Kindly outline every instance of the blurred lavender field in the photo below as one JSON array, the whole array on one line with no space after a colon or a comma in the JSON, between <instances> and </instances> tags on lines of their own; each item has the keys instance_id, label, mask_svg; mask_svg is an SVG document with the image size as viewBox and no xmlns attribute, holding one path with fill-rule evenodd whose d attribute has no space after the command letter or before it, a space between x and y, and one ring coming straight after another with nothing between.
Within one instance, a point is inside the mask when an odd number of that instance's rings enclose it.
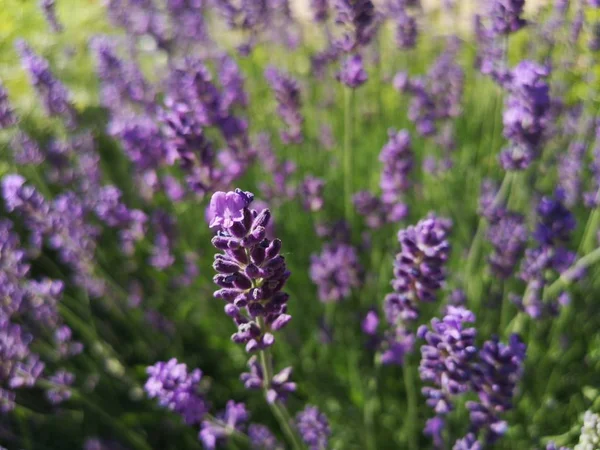
<instances>
[{"instance_id":1,"label":"blurred lavender field","mask_svg":"<svg viewBox=\"0 0 600 450\"><path fill-rule=\"evenodd\" d=\"M10 450L365 449L547 449L600 450L600 122L600 2L596 0L486 0L482 2L395 0L4 0L0 12L0 447Z\"/></svg>"}]
</instances>

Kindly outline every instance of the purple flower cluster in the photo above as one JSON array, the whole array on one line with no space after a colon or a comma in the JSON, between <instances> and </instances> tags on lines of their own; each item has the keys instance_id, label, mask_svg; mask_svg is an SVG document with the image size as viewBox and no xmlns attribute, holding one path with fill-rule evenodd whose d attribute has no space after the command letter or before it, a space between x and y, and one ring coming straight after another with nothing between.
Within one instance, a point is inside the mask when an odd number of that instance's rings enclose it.
<instances>
[{"instance_id":1,"label":"purple flower cluster","mask_svg":"<svg viewBox=\"0 0 600 450\"><path fill-rule=\"evenodd\" d=\"M474 431L486 430L486 441L490 443L495 441L505 433L508 427L506 422L498 416L512 408L512 400L515 394L517 384L522 376L523 372L523 365L526 354L526 346L517 335L512 334L507 345L502 343L495 337L485 342L479 352L478 360L474 367L472 379L473 389L479 397L479 402L466 402L470 413L471 424Z\"/></svg>"},{"instance_id":2,"label":"purple flower cluster","mask_svg":"<svg viewBox=\"0 0 600 450\"><path fill-rule=\"evenodd\" d=\"M246 344L246 351L251 352L271 346L276 341L271 331L276 331L286 326L292 317L286 313L289 295L281 291L290 274L285 265L285 259L281 254L281 241L277 239L272 240L266 239L266 228L272 216L267 208L260 213L249 208L254 196L238 189L234 192L218 192L213 195L210 206L213 213L210 227L218 231L211 244L224 253L215 255L214 268L218 273L213 280L221 287L215 292L214 296L227 302L225 311L238 326L238 330L231 338L236 342Z\"/></svg>"},{"instance_id":3,"label":"purple flower cluster","mask_svg":"<svg viewBox=\"0 0 600 450\"><path fill-rule=\"evenodd\" d=\"M43 13L46 20L50 26L51 30L55 33L59 33L62 32L63 28L59 21L56 13L56 5L55 0L39 0L39 5Z\"/></svg>"},{"instance_id":4,"label":"purple flower cluster","mask_svg":"<svg viewBox=\"0 0 600 450\"><path fill-rule=\"evenodd\" d=\"M50 69L48 61L36 54L30 46L23 40L17 40L15 46L20 56L23 68L27 71L31 81L42 101L47 114L50 116L58 116L62 118L67 126L74 127L76 123L76 112L71 102L69 93L65 87L59 80L55 78Z\"/></svg>"},{"instance_id":5,"label":"purple flower cluster","mask_svg":"<svg viewBox=\"0 0 600 450\"><path fill-rule=\"evenodd\" d=\"M337 75L337 79L349 88L356 89L367 81L368 75L364 68L362 57L358 53L353 55L350 55L345 59L339 72Z\"/></svg>"},{"instance_id":6,"label":"purple flower cluster","mask_svg":"<svg viewBox=\"0 0 600 450\"><path fill-rule=\"evenodd\" d=\"M0 81L0 129L3 129L11 127L17 124L17 118L15 115L9 100L7 92Z\"/></svg>"},{"instance_id":7,"label":"purple flower cluster","mask_svg":"<svg viewBox=\"0 0 600 450\"><path fill-rule=\"evenodd\" d=\"M181 415L185 422L190 425L200 424L208 409L208 405L199 391L199 384L203 374L198 368L188 372L186 364L180 363L174 358L166 362L158 362L152 366L148 367L146 371L149 377L145 384L144 388L149 398L156 398L159 405Z\"/></svg>"},{"instance_id":8,"label":"purple flower cluster","mask_svg":"<svg viewBox=\"0 0 600 450\"><path fill-rule=\"evenodd\" d=\"M414 6L413 2L404 0L389 0L387 3L388 12L394 23L395 27L395 38L397 47L404 50L414 48L416 45L418 34L417 22L416 17L408 11Z\"/></svg>"},{"instance_id":9,"label":"purple flower cluster","mask_svg":"<svg viewBox=\"0 0 600 450\"><path fill-rule=\"evenodd\" d=\"M419 328L418 335L427 342L421 348L420 376L422 380L433 385L423 388L423 393L427 398L427 402L434 410L437 416L447 415L453 408L454 403L459 396L471 391L476 393L479 400L466 402L470 413L471 425L468 436L457 442L454 448L480 448L476 438L480 431L484 433L486 443L493 443L506 432L507 425L499 416L512 408L512 400L515 394L516 386L522 375L526 348L517 335L511 335L508 345L501 343L496 336L485 342L479 350L475 345L476 329L465 325L476 321L473 313L462 307L449 306L444 320L432 319L430 328L424 325Z\"/></svg>"},{"instance_id":10,"label":"purple flower cluster","mask_svg":"<svg viewBox=\"0 0 600 450\"><path fill-rule=\"evenodd\" d=\"M502 152L500 160L505 170L522 170L528 167L531 163L543 142L550 117L550 104L549 87L546 78L549 74L548 69L533 62L525 60L520 63L510 71L505 86L508 92L503 115L504 135L510 142L509 148Z\"/></svg>"},{"instance_id":11,"label":"purple flower cluster","mask_svg":"<svg viewBox=\"0 0 600 450\"><path fill-rule=\"evenodd\" d=\"M406 73L400 72L394 77L394 87L401 92L405 92L411 95L408 116L422 136L431 136L437 132L438 125L458 116L461 111L461 102L464 84L464 73L461 67L457 64L456 60L459 48L459 43L457 39L449 39L446 50L433 64L425 77L417 77L409 78Z\"/></svg>"},{"instance_id":12,"label":"purple flower cluster","mask_svg":"<svg viewBox=\"0 0 600 450\"><path fill-rule=\"evenodd\" d=\"M297 414L296 419L296 426L304 442L310 450L322 450L327 448L328 444L328 440L331 433L329 423L327 418L317 407L308 405L304 410Z\"/></svg>"},{"instance_id":13,"label":"purple flower cluster","mask_svg":"<svg viewBox=\"0 0 600 450\"><path fill-rule=\"evenodd\" d=\"M338 302L349 297L352 293L352 289L360 286L362 269L355 249L350 245L342 243L326 244L319 255L313 254L311 257L311 262L309 271L311 279L318 287L318 296L321 301L326 303L331 302Z\"/></svg>"},{"instance_id":14,"label":"purple flower cluster","mask_svg":"<svg viewBox=\"0 0 600 450\"><path fill-rule=\"evenodd\" d=\"M366 219L367 225L371 228L378 228L387 223L395 223L405 218L408 213L408 208L402 201L402 196L411 186L410 176L413 168L414 160L410 136L406 130L388 129L388 135L389 139L380 152L379 161L383 164L380 180L380 185L382 193L380 198L367 191L358 192L353 198L354 205L358 213Z\"/></svg>"},{"instance_id":15,"label":"purple flower cluster","mask_svg":"<svg viewBox=\"0 0 600 450\"><path fill-rule=\"evenodd\" d=\"M95 297L100 296L104 290L104 282L94 274L94 256L98 231L96 227L89 224L85 216L86 210L83 204L72 192L68 191L55 198L52 202L48 202L35 188L25 183L25 179L19 175L9 174L2 179L2 188L5 205L8 212L17 212L23 219L30 233L30 243L34 251L40 251L44 238L51 248L56 250L61 261L72 269L74 282L79 286L87 290L89 294Z\"/></svg>"},{"instance_id":16,"label":"purple flower cluster","mask_svg":"<svg viewBox=\"0 0 600 450\"><path fill-rule=\"evenodd\" d=\"M516 266L524 251L528 238L528 232L524 217L517 213L504 211L495 214L491 221L487 234L489 241L493 247L493 251L488 260L493 274L501 278L506 279L512 275Z\"/></svg>"},{"instance_id":17,"label":"purple flower cluster","mask_svg":"<svg viewBox=\"0 0 600 450\"><path fill-rule=\"evenodd\" d=\"M345 52L351 52L362 46L366 46L372 39L377 29L377 21L375 8L371 0L334 0L334 7L336 11L336 23L344 28L344 34L341 40L336 45Z\"/></svg>"},{"instance_id":18,"label":"purple flower cluster","mask_svg":"<svg viewBox=\"0 0 600 450\"><path fill-rule=\"evenodd\" d=\"M205 449L210 450L216 449L218 445L224 442L234 431L238 431L241 427L248 419L249 415L244 404L229 400L223 413L217 415L216 420L206 420L202 421L201 430L199 434L199 438Z\"/></svg>"},{"instance_id":19,"label":"purple flower cluster","mask_svg":"<svg viewBox=\"0 0 600 450\"><path fill-rule=\"evenodd\" d=\"M506 35L518 31L526 25L526 21L521 17L525 4L525 0L493 0L490 4L490 11L489 13L493 31L499 35Z\"/></svg>"},{"instance_id":20,"label":"purple flower cluster","mask_svg":"<svg viewBox=\"0 0 600 450\"><path fill-rule=\"evenodd\" d=\"M269 66L265 71L265 77L275 95L277 103L277 111L287 128L280 131L280 136L283 143L290 144L294 143L298 144L303 141L302 126L304 122L304 118L301 112L301 91L298 82L290 76L278 70L274 66Z\"/></svg>"},{"instance_id":21,"label":"purple flower cluster","mask_svg":"<svg viewBox=\"0 0 600 450\"><path fill-rule=\"evenodd\" d=\"M274 374L270 380L266 379L265 374L255 354L248 360L248 366L249 372L242 373L240 377L246 389L253 390L263 389L266 393L266 399L268 403L272 404L278 401L284 402L289 394L296 391L296 383L290 381L292 371L292 367L286 367L276 374Z\"/></svg>"},{"instance_id":22,"label":"purple flower cluster","mask_svg":"<svg viewBox=\"0 0 600 450\"><path fill-rule=\"evenodd\" d=\"M108 37L100 36L93 39L90 43L90 47L95 54L96 69L101 82L101 94L102 104L116 114L123 115L121 110L129 101L132 105L149 106L153 99L154 95L139 68L133 61L123 61L118 57L114 43Z\"/></svg>"}]
</instances>

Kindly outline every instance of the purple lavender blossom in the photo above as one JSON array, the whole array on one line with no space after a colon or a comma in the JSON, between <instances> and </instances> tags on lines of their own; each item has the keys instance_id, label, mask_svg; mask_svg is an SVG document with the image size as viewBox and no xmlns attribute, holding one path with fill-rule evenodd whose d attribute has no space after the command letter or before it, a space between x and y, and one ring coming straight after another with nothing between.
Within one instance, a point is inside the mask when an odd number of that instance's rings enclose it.
<instances>
[{"instance_id":1,"label":"purple lavender blossom","mask_svg":"<svg viewBox=\"0 0 600 450\"><path fill-rule=\"evenodd\" d=\"M55 33L60 33L64 29L58 20L56 13L56 7L55 0L40 0L39 4L42 11L46 20L50 26L51 30Z\"/></svg>"},{"instance_id":2,"label":"purple lavender blossom","mask_svg":"<svg viewBox=\"0 0 600 450\"><path fill-rule=\"evenodd\" d=\"M543 197L540 201L537 208L538 218L538 223L534 235L535 239L541 244L551 245L557 242L563 242L568 241L571 232L575 229L576 221L572 214L563 203L564 199L564 193L559 189L553 197Z\"/></svg>"},{"instance_id":3,"label":"purple lavender blossom","mask_svg":"<svg viewBox=\"0 0 600 450\"><path fill-rule=\"evenodd\" d=\"M482 444L478 441L476 436L472 433L469 433L463 438L457 440L453 446L452 450L483 450Z\"/></svg>"},{"instance_id":4,"label":"purple lavender blossom","mask_svg":"<svg viewBox=\"0 0 600 450\"><path fill-rule=\"evenodd\" d=\"M211 243L224 253L215 255L214 268L218 273L213 279L220 288L213 294L226 302L225 311L234 320L239 330L231 337L234 342L246 344L246 351L251 352L271 346L276 341L272 332L281 329L292 319L287 313L287 303L289 296L281 290L290 274L286 267L285 259L281 254L281 241L277 239L271 241L266 238L266 227L270 220L271 213L267 208L260 213L249 208L254 195L238 189L234 192L214 194L211 200L211 209L214 213L212 223L220 228Z\"/></svg>"},{"instance_id":5,"label":"purple lavender blossom","mask_svg":"<svg viewBox=\"0 0 600 450\"><path fill-rule=\"evenodd\" d=\"M301 94L298 82L286 74L276 69L275 67L269 66L265 71L265 77L274 93L278 104L277 111L281 117L287 128L279 133L283 142L287 144L295 143L297 144L303 142L302 129L304 118L301 112Z\"/></svg>"},{"instance_id":6,"label":"purple lavender blossom","mask_svg":"<svg viewBox=\"0 0 600 450\"><path fill-rule=\"evenodd\" d=\"M69 93L65 87L59 80L55 78L50 69L48 61L34 53L33 49L23 40L17 40L15 46L21 58L21 62L25 70L28 72L31 82L38 93L42 101L47 114L50 116L59 116L63 118L67 126L74 127L76 123L76 112L69 97Z\"/></svg>"},{"instance_id":7,"label":"purple lavender blossom","mask_svg":"<svg viewBox=\"0 0 600 450\"><path fill-rule=\"evenodd\" d=\"M520 148L520 150L511 150L502 158L503 165L509 169L522 169L528 166L531 160L530 152L536 153L542 143L549 119L550 107L549 87L545 79L549 73L548 69L530 61L523 61L510 71L510 80L507 85L508 93L503 114L504 136L511 141L511 146Z\"/></svg>"},{"instance_id":8,"label":"purple lavender blossom","mask_svg":"<svg viewBox=\"0 0 600 450\"><path fill-rule=\"evenodd\" d=\"M367 81L368 75L364 69L362 57L358 54L353 54L355 55L348 56L343 63L339 72L336 76L338 80L351 89L356 89Z\"/></svg>"},{"instance_id":9,"label":"purple lavender blossom","mask_svg":"<svg viewBox=\"0 0 600 450\"><path fill-rule=\"evenodd\" d=\"M248 428L248 437L250 440L250 445L252 449L259 450L283 450L284 447L282 445L271 432L266 426L258 424L251 424Z\"/></svg>"},{"instance_id":10,"label":"purple lavender blossom","mask_svg":"<svg viewBox=\"0 0 600 450\"><path fill-rule=\"evenodd\" d=\"M431 329L424 325L419 328L418 333L419 338L425 339L427 343L420 348L422 356L419 370L421 379L425 382L431 383L434 387L425 387L421 390L427 398L427 404L432 407L437 415L444 415L453 409L453 397L468 391L471 374L471 364L478 352L475 346L476 328L467 328L465 324L476 320L474 314L464 308L449 306L447 315L441 320L434 318L431 322Z\"/></svg>"},{"instance_id":11,"label":"purple lavender blossom","mask_svg":"<svg viewBox=\"0 0 600 450\"><path fill-rule=\"evenodd\" d=\"M433 215L418 222L416 226L410 226L406 229L398 231L398 239L401 244L401 252L396 256L392 286L395 292L386 296L386 303L396 303L401 306L398 315L404 319L411 320L416 317L416 302L421 301L430 302L434 300L436 291L441 287L445 279L445 271L444 266L449 256L450 248L447 238L449 228L449 224Z\"/></svg>"},{"instance_id":12,"label":"purple lavender blossom","mask_svg":"<svg viewBox=\"0 0 600 450\"><path fill-rule=\"evenodd\" d=\"M418 33L417 22L415 18L407 13L403 8L402 10L395 14L393 19L396 27L395 32L395 39L397 47L404 50L414 48L416 45Z\"/></svg>"},{"instance_id":13,"label":"purple lavender blossom","mask_svg":"<svg viewBox=\"0 0 600 450\"><path fill-rule=\"evenodd\" d=\"M505 212L499 217L495 218L490 225L488 232L488 238L493 247L494 251L488 260L492 271L495 275L504 279L508 278L512 275L520 257L521 257L528 238L528 231L526 226L524 217L516 213Z\"/></svg>"},{"instance_id":14,"label":"purple lavender blossom","mask_svg":"<svg viewBox=\"0 0 600 450\"><path fill-rule=\"evenodd\" d=\"M308 174L304 179L301 185L300 192L299 192L302 198L304 209L314 212L322 210L324 204L323 193L325 182L324 180Z\"/></svg>"},{"instance_id":15,"label":"purple lavender blossom","mask_svg":"<svg viewBox=\"0 0 600 450\"><path fill-rule=\"evenodd\" d=\"M403 193L410 188L411 184L409 177L413 167L413 155L410 136L406 130L401 130L397 132L393 129L388 129L389 140L383 147L379 156L379 160L383 165L380 182L380 186L382 191L382 201L385 205L394 206L398 203Z\"/></svg>"},{"instance_id":16,"label":"purple lavender blossom","mask_svg":"<svg viewBox=\"0 0 600 450\"><path fill-rule=\"evenodd\" d=\"M345 32L343 39L337 44L344 52L350 52L361 46L365 46L370 42L374 35L376 30L377 24L375 8L371 0L334 0L334 7L336 11L336 23L344 28Z\"/></svg>"},{"instance_id":17,"label":"purple lavender blossom","mask_svg":"<svg viewBox=\"0 0 600 450\"><path fill-rule=\"evenodd\" d=\"M325 245L320 255L313 254L311 257L310 274L311 279L318 287L318 295L320 300L325 303L332 302L338 302L347 298L352 294L352 289L360 286L362 269L360 265L356 251L352 246L342 243L331 245Z\"/></svg>"},{"instance_id":18,"label":"purple lavender blossom","mask_svg":"<svg viewBox=\"0 0 600 450\"><path fill-rule=\"evenodd\" d=\"M317 407L308 405L305 409L297 414L296 419L296 426L301 437L310 450L322 450L327 448L328 443L328 439L331 433L330 427L327 418Z\"/></svg>"},{"instance_id":19,"label":"purple lavender blossom","mask_svg":"<svg viewBox=\"0 0 600 450\"><path fill-rule=\"evenodd\" d=\"M187 366L174 358L166 362L158 362L146 369L149 377L145 384L144 389L150 398L156 398L159 405L181 415L185 422L190 425L200 424L208 409L208 405L198 391L199 383L202 377L202 373L198 368L188 372Z\"/></svg>"},{"instance_id":20,"label":"purple lavender blossom","mask_svg":"<svg viewBox=\"0 0 600 450\"><path fill-rule=\"evenodd\" d=\"M11 127L17 124L17 118L15 115L9 100L7 92L2 84L0 79L0 129L3 129Z\"/></svg>"},{"instance_id":21,"label":"purple lavender blossom","mask_svg":"<svg viewBox=\"0 0 600 450\"><path fill-rule=\"evenodd\" d=\"M558 167L559 185L564 194L564 202L567 207L574 207L579 200L581 193L582 176L584 159L586 148L585 144L581 142L572 142L569 147L567 153L560 158Z\"/></svg>"},{"instance_id":22,"label":"purple lavender blossom","mask_svg":"<svg viewBox=\"0 0 600 450\"><path fill-rule=\"evenodd\" d=\"M206 420L202 421L201 430L199 434L199 438L203 444L204 448L208 450L213 450L217 448L217 445L224 443L228 437L234 432L239 430L244 423L248 420L248 413L243 403L235 403L232 399L226 404L226 409L217 415L216 420Z\"/></svg>"},{"instance_id":23,"label":"purple lavender blossom","mask_svg":"<svg viewBox=\"0 0 600 450\"><path fill-rule=\"evenodd\" d=\"M508 345L499 342L497 337L485 342L480 352L478 361L475 368L474 389L479 398L479 402L467 402L467 407L470 411L471 425L478 430L485 429L487 433L486 440L491 444L507 431L507 423L499 418L500 414L512 409L512 400L515 394L516 386L522 375L526 349L525 345L515 333L510 337Z\"/></svg>"},{"instance_id":24,"label":"purple lavender blossom","mask_svg":"<svg viewBox=\"0 0 600 450\"><path fill-rule=\"evenodd\" d=\"M326 22L329 16L329 0L311 0L310 5L315 22Z\"/></svg>"},{"instance_id":25,"label":"purple lavender blossom","mask_svg":"<svg viewBox=\"0 0 600 450\"><path fill-rule=\"evenodd\" d=\"M164 270L174 264L175 258L172 252L174 246L176 235L175 224L175 220L165 212L161 211L155 211L152 218L152 224L155 232L154 245L152 249L152 253L149 261L151 265L159 270Z\"/></svg>"},{"instance_id":26,"label":"purple lavender blossom","mask_svg":"<svg viewBox=\"0 0 600 450\"><path fill-rule=\"evenodd\" d=\"M289 394L296 391L296 383L290 381L292 371L292 367L286 367L272 377L270 381L266 380L261 366L256 356L255 354L249 360L247 364L249 371L241 374L240 379L244 384L245 388L251 390L256 390L263 389L266 393L266 399L268 403L272 404L278 401L285 402Z\"/></svg>"},{"instance_id":27,"label":"purple lavender blossom","mask_svg":"<svg viewBox=\"0 0 600 450\"><path fill-rule=\"evenodd\" d=\"M518 31L526 25L526 21L521 17L525 3L525 0L495 0L491 3L490 10L490 16L493 31L497 34L506 35Z\"/></svg>"},{"instance_id":28,"label":"purple lavender blossom","mask_svg":"<svg viewBox=\"0 0 600 450\"><path fill-rule=\"evenodd\" d=\"M20 165L26 165L30 164L34 165L41 164L45 159L37 142L24 132L19 131L12 141L12 145L15 162Z\"/></svg>"},{"instance_id":29,"label":"purple lavender blossom","mask_svg":"<svg viewBox=\"0 0 600 450\"><path fill-rule=\"evenodd\" d=\"M73 384L75 380L75 375L72 373L64 370L60 370L48 378L48 382L52 383L52 387L46 391L46 397L53 405L57 405L71 398L72 392L70 388Z\"/></svg>"},{"instance_id":30,"label":"purple lavender blossom","mask_svg":"<svg viewBox=\"0 0 600 450\"><path fill-rule=\"evenodd\" d=\"M358 214L364 217L368 228L377 229L383 226L387 221L387 212L380 198L368 191L360 191L353 195L353 204Z\"/></svg>"},{"instance_id":31,"label":"purple lavender blossom","mask_svg":"<svg viewBox=\"0 0 600 450\"><path fill-rule=\"evenodd\" d=\"M95 55L97 73L101 81L101 92L102 104L115 113L121 114L120 110L128 101L135 105L146 106L152 102L154 95L150 88L141 71L134 62L123 60L118 57L114 43L106 36L99 36L91 39L90 46Z\"/></svg>"}]
</instances>

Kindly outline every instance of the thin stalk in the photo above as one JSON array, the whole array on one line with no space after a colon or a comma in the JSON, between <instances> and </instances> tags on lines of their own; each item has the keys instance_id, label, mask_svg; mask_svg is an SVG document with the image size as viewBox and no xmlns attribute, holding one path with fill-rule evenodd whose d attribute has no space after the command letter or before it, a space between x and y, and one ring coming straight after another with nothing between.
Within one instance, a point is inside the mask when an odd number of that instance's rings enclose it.
<instances>
[{"instance_id":1,"label":"thin stalk","mask_svg":"<svg viewBox=\"0 0 600 450\"><path fill-rule=\"evenodd\" d=\"M547 288L544 292L543 298L546 299L555 297L561 289L571 284L576 277L577 273L583 270L599 261L600 261L600 247L580 259L575 263Z\"/></svg>"},{"instance_id":2,"label":"thin stalk","mask_svg":"<svg viewBox=\"0 0 600 450\"><path fill-rule=\"evenodd\" d=\"M280 402L276 401L268 404L270 407L279 424L282 431L295 450L302 450L303 446L299 441L297 436L291 425L291 418L286 406ZM266 396L270 387L273 376L273 370L271 357L269 349L261 349L259 352L259 359L263 373L263 389ZM265 330L265 325L264 318L259 316L257 319L258 324L261 330Z\"/></svg>"},{"instance_id":3,"label":"thin stalk","mask_svg":"<svg viewBox=\"0 0 600 450\"><path fill-rule=\"evenodd\" d=\"M352 126L353 119L352 115L354 90L344 86L344 136L343 159L344 183L345 211L345 217L348 223L352 223L353 210L352 201L352 188L353 166L352 141Z\"/></svg>"},{"instance_id":4,"label":"thin stalk","mask_svg":"<svg viewBox=\"0 0 600 450\"><path fill-rule=\"evenodd\" d=\"M412 366L405 361L403 368L403 375L407 399L407 406L408 408L406 416L406 420L404 428L407 432L409 450L417 450L418 448L416 429L416 422L415 420L417 411L416 410L417 402L416 391L414 382L411 371Z\"/></svg>"}]
</instances>

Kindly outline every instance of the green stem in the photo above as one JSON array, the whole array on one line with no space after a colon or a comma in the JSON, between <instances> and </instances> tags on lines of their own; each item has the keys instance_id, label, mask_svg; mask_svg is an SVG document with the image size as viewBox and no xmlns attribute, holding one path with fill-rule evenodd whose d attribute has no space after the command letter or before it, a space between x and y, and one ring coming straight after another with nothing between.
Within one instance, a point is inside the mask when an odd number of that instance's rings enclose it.
<instances>
[{"instance_id":1,"label":"green stem","mask_svg":"<svg viewBox=\"0 0 600 450\"><path fill-rule=\"evenodd\" d=\"M411 366L406 360L403 369L403 375L407 399L407 406L408 408L406 416L405 415L406 420L404 428L407 431L408 445L409 450L417 450L418 448L416 429L416 422L415 420L417 412L416 408L417 402L415 386L411 371Z\"/></svg>"},{"instance_id":2,"label":"green stem","mask_svg":"<svg viewBox=\"0 0 600 450\"><path fill-rule=\"evenodd\" d=\"M352 123L353 119L352 114L354 90L344 86L344 136L343 159L344 183L345 209L345 216L348 223L351 224L353 215L352 196L353 157L352 152Z\"/></svg>"},{"instance_id":3,"label":"green stem","mask_svg":"<svg viewBox=\"0 0 600 450\"><path fill-rule=\"evenodd\" d=\"M600 247L580 259L567 270L544 291L544 299L553 298L557 295L561 289L571 284L576 277L577 273L583 270L599 261L600 261Z\"/></svg>"},{"instance_id":4,"label":"green stem","mask_svg":"<svg viewBox=\"0 0 600 450\"><path fill-rule=\"evenodd\" d=\"M302 450L303 447L291 425L292 421L285 405L280 402L276 401L268 404L269 405L280 426L281 429L292 446L296 450ZM259 359L263 373L263 389L266 398L273 376L273 371L271 357L269 349L261 349L259 352ZM256 319L261 330L265 330L266 325L263 317L260 316Z\"/></svg>"}]
</instances>

